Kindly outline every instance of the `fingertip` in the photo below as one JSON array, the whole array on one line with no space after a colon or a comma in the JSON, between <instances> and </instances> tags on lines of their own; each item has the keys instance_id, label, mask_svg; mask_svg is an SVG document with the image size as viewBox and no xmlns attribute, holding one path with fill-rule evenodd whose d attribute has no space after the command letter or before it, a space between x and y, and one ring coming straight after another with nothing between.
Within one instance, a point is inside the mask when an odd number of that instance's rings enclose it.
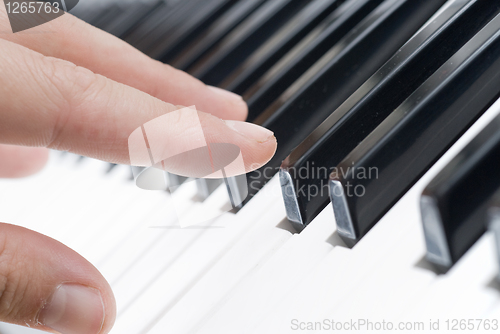
<instances>
[{"instance_id":1,"label":"fingertip","mask_svg":"<svg viewBox=\"0 0 500 334\"><path fill-rule=\"evenodd\" d=\"M2 289L7 289L12 292L7 295L0 295L0 305L9 305L8 309L0 306L0 321L23 325L27 325L37 329L66 334L105 334L110 331L114 323L116 315L116 309L115 300L111 288L104 278L94 266L74 251L57 241L39 233L17 226L0 223L0 245L3 249L0 253L0 277L2 277Z\"/></svg>"}]
</instances>

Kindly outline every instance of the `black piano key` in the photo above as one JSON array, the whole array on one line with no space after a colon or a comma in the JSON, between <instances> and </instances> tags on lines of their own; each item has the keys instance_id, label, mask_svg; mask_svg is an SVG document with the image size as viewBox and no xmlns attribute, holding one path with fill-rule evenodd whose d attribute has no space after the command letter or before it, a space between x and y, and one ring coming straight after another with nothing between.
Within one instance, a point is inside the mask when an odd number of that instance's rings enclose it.
<instances>
[{"instance_id":1,"label":"black piano key","mask_svg":"<svg viewBox=\"0 0 500 334\"><path fill-rule=\"evenodd\" d=\"M163 1L149 1L147 2L142 2L134 3L130 6L126 10L121 16L107 25L102 29L109 33L120 38L124 36L130 31L140 24L142 20L150 15L154 11L158 10L163 7L167 7L167 3Z\"/></svg>"},{"instance_id":2,"label":"black piano key","mask_svg":"<svg viewBox=\"0 0 500 334\"><path fill-rule=\"evenodd\" d=\"M165 63L169 62L194 40L202 33L223 14L239 1L237 0L212 0L203 7L201 6L195 11L191 13L191 17L186 18L186 22L174 30L165 32L164 34L158 36L157 42L147 51L148 55Z\"/></svg>"},{"instance_id":3,"label":"black piano key","mask_svg":"<svg viewBox=\"0 0 500 334\"><path fill-rule=\"evenodd\" d=\"M363 237L391 207L498 97L500 92L500 16L497 16L489 23L391 114L337 166L331 175L330 192L339 234L346 243L353 244Z\"/></svg>"},{"instance_id":4,"label":"black piano key","mask_svg":"<svg viewBox=\"0 0 500 334\"><path fill-rule=\"evenodd\" d=\"M229 0L192 0L187 5L182 7L179 12L178 12L168 20L164 20L156 27L142 44L141 49L145 54L150 55L155 59L156 59L153 54L160 43L161 44L168 46L168 43L172 42L179 37L178 33L182 34L189 27L197 24L195 18L204 17L207 12L210 16L212 13L212 9L217 8L220 3Z\"/></svg>"},{"instance_id":5,"label":"black piano key","mask_svg":"<svg viewBox=\"0 0 500 334\"><path fill-rule=\"evenodd\" d=\"M488 219L487 211L489 202L494 194L500 187L500 174L497 169L500 164L500 117L497 117L482 131L455 157L438 174L427 186L423 192L421 199L421 211L424 234L427 248L426 258L439 268L447 270L462 257L465 253L483 234L486 230Z\"/></svg>"},{"instance_id":6,"label":"black piano key","mask_svg":"<svg viewBox=\"0 0 500 334\"><path fill-rule=\"evenodd\" d=\"M100 29L104 29L109 23L118 18L124 13L126 9L124 4L113 4L104 10L97 16L93 19L89 21L89 25L90 24Z\"/></svg>"},{"instance_id":7,"label":"black piano key","mask_svg":"<svg viewBox=\"0 0 500 334\"><path fill-rule=\"evenodd\" d=\"M335 11L319 26L302 41L250 88L243 94L243 98L247 101L249 111L248 116L248 121L252 121L270 105L296 80L302 75L332 47L337 43L379 5L384 1L382 0L348 0Z\"/></svg>"},{"instance_id":8,"label":"black piano key","mask_svg":"<svg viewBox=\"0 0 500 334\"><path fill-rule=\"evenodd\" d=\"M207 84L215 86L224 80L224 78L248 57L250 53L261 45L269 38L284 24L303 7L309 2L305 1L283 0L275 0L267 2L255 12L243 23L229 35L210 53L196 64L193 67L190 71L193 75Z\"/></svg>"},{"instance_id":9,"label":"black piano key","mask_svg":"<svg viewBox=\"0 0 500 334\"><path fill-rule=\"evenodd\" d=\"M381 5L359 25L327 53L307 72L288 89L277 101L255 120L256 123L273 131L278 141L278 147L275 155L268 164L258 170L248 174L250 187L249 191L250 197L256 193L277 173L282 162L290 153L299 144L368 79L428 20L445 1L388 0Z\"/></svg>"},{"instance_id":10,"label":"black piano key","mask_svg":"<svg viewBox=\"0 0 500 334\"><path fill-rule=\"evenodd\" d=\"M338 0L313 0L300 12L285 25L270 39L258 49L242 64L235 70L221 83L220 87L241 95L258 79L289 51L335 9L339 6L342 1Z\"/></svg>"},{"instance_id":11,"label":"black piano key","mask_svg":"<svg viewBox=\"0 0 500 334\"><path fill-rule=\"evenodd\" d=\"M157 36L165 31L171 31L178 25L180 20L188 16L191 11L195 9L195 5L201 0L185 0L170 6L166 6L159 8L151 13L142 23L122 37L125 41L141 51L145 52L156 40Z\"/></svg>"},{"instance_id":12,"label":"black piano key","mask_svg":"<svg viewBox=\"0 0 500 334\"><path fill-rule=\"evenodd\" d=\"M286 203L288 219L296 225L299 230L311 222L330 202L328 187L329 174L328 170L336 166L372 131L396 108L500 11L500 3L462 0L455 2L445 10L401 48L397 53L334 112L303 142L283 162L280 177L284 199Z\"/></svg>"},{"instance_id":13,"label":"black piano key","mask_svg":"<svg viewBox=\"0 0 500 334\"><path fill-rule=\"evenodd\" d=\"M240 2L231 8L215 22L202 34L188 46L176 57L169 62L173 66L182 70L187 71L198 61L203 57L224 38L258 8L266 1L264 0L246 0Z\"/></svg>"},{"instance_id":14,"label":"black piano key","mask_svg":"<svg viewBox=\"0 0 500 334\"><path fill-rule=\"evenodd\" d=\"M90 3L80 2L77 6L70 10L70 13L76 17L88 23L90 21L96 16L101 14L104 8L107 8L107 5L102 4L98 4L100 5Z\"/></svg>"}]
</instances>

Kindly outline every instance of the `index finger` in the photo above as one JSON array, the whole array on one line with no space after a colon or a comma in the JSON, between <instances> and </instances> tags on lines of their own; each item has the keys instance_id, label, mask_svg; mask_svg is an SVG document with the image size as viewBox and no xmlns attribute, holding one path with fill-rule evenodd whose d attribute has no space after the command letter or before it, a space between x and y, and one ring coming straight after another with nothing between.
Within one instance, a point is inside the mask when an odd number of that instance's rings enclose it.
<instances>
[{"instance_id":1,"label":"index finger","mask_svg":"<svg viewBox=\"0 0 500 334\"><path fill-rule=\"evenodd\" d=\"M0 5L0 38L19 44L47 56L63 59L120 83L130 86L171 104L176 105L196 105L198 110L208 113L223 119L241 121L246 119L248 111L246 104L240 96L214 87L208 86L186 73L152 59L123 41L86 23L70 14L66 14L54 20L39 26L13 34L11 30L5 6Z\"/></svg>"}]
</instances>

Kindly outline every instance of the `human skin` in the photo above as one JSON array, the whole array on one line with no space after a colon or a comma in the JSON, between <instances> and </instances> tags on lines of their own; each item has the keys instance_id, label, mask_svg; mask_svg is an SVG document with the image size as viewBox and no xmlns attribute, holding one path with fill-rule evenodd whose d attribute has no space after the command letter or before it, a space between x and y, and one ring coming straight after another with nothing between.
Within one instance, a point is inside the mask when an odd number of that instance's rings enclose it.
<instances>
[{"instance_id":1,"label":"human skin","mask_svg":"<svg viewBox=\"0 0 500 334\"><path fill-rule=\"evenodd\" d=\"M247 171L258 168L271 159L276 149L276 140L271 131L245 122L248 107L239 96L204 84L187 74L149 58L122 41L83 22L69 14L37 27L13 35L11 31L4 5L0 5L0 177L23 177L35 173L44 166L48 158L48 149L64 150L114 163L129 164L128 138L135 129L158 117L189 106L195 106L208 142L234 144L240 148ZM94 266L69 248L46 236L12 225L0 223L0 320L52 332L83 334L109 333L115 318L115 302L110 286ZM180 117L164 128L164 145L175 145L180 142L189 143L191 137L179 129L189 128L189 118Z\"/></svg>"}]
</instances>

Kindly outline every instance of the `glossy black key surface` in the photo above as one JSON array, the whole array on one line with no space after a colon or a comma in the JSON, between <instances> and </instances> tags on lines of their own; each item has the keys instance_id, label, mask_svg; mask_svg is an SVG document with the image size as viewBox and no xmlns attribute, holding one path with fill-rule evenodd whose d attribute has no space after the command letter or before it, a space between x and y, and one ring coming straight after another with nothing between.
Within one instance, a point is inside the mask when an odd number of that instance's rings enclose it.
<instances>
[{"instance_id":1,"label":"glossy black key surface","mask_svg":"<svg viewBox=\"0 0 500 334\"><path fill-rule=\"evenodd\" d=\"M244 0L232 7L208 28L204 33L199 36L176 57L169 62L169 64L184 71L188 71L193 65L203 57L234 29L246 19L258 8L266 1L264 0Z\"/></svg>"},{"instance_id":2,"label":"glossy black key surface","mask_svg":"<svg viewBox=\"0 0 500 334\"><path fill-rule=\"evenodd\" d=\"M436 17L407 43L379 70L352 95L334 112L303 142L283 162L280 177L284 199L286 203L288 219L296 225L299 230L311 222L330 202L328 188L329 170L336 166L373 130L412 93L500 11L500 4L489 2L463 0L455 2Z\"/></svg>"},{"instance_id":3,"label":"glossy black key surface","mask_svg":"<svg viewBox=\"0 0 500 334\"><path fill-rule=\"evenodd\" d=\"M338 165L331 176L330 185L330 192L339 234L348 244L353 244L363 237L391 207L498 97L500 92L500 16L497 16L489 23L393 112Z\"/></svg>"},{"instance_id":4,"label":"glossy black key surface","mask_svg":"<svg viewBox=\"0 0 500 334\"><path fill-rule=\"evenodd\" d=\"M90 4L85 2L81 2L71 10L70 11L71 14L84 21L88 23L90 21L95 17L99 15L103 12L103 9L108 7L108 5L100 4L98 5L90 3Z\"/></svg>"},{"instance_id":5,"label":"glossy black key surface","mask_svg":"<svg viewBox=\"0 0 500 334\"><path fill-rule=\"evenodd\" d=\"M200 0L184 0L171 6L164 6L154 11L147 16L142 23L122 37L125 41L141 51L146 52L148 48L155 43L158 35L166 31L171 31L178 25L180 20L188 15L194 9L196 4Z\"/></svg>"},{"instance_id":6,"label":"glossy black key surface","mask_svg":"<svg viewBox=\"0 0 500 334\"><path fill-rule=\"evenodd\" d=\"M307 1L285 0L268 1L255 12L243 23L222 41L219 44L214 50L194 65L190 72L196 77L207 84L216 86L220 83L251 54L251 52L260 46L269 38L284 24L303 7L309 2Z\"/></svg>"},{"instance_id":7,"label":"glossy black key surface","mask_svg":"<svg viewBox=\"0 0 500 334\"><path fill-rule=\"evenodd\" d=\"M154 11L166 6L167 6L166 2L162 1L150 1L144 2L134 3L127 8L124 13L104 27L103 30L111 34L120 38L125 35L130 31L140 24L142 20Z\"/></svg>"},{"instance_id":8,"label":"glossy black key surface","mask_svg":"<svg viewBox=\"0 0 500 334\"><path fill-rule=\"evenodd\" d=\"M243 98L247 101L249 111L248 116L248 121L252 121L270 105L296 80L302 75L332 47L337 43L379 5L384 0L348 0L336 10L323 22L281 60L268 71L250 88L243 94Z\"/></svg>"},{"instance_id":9,"label":"glossy black key surface","mask_svg":"<svg viewBox=\"0 0 500 334\"><path fill-rule=\"evenodd\" d=\"M220 87L241 95L258 79L299 42L303 38L311 31L336 8L341 4L342 0L312 0L303 10L298 13L286 24L271 38L259 48L253 52L249 58L228 76L220 86Z\"/></svg>"},{"instance_id":10,"label":"glossy black key surface","mask_svg":"<svg viewBox=\"0 0 500 334\"><path fill-rule=\"evenodd\" d=\"M189 17L185 18L185 22L174 30L167 31L157 36L157 42L147 51L148 55L163 62L168 63L187 46L201 34L225 12L238 2L238 0L212 0L194 10Z\"/></svg>"},{"instance_id":11,"label":"glossy black key surface","mask_svg":"<svg viewBox=\"0 0 500 334\"><path fill-rule=\"evenodd\" d=\"M337 108L344 101L381 67L435 12L444 1L412 1L390 0L382 4L350 33L335 46L307 72L298 80L264 113L257 118L255 122L274 131L278 144L277 152L267 165L248 175L251 196L256 193L277 173L282 162L291 151L299 144Z\"/></svg>"},{"instance_id":12,"label":"glossy black key surface","mask_svg":"<svg viewBox=\"0 0 500 334\"><path fill-rule=\"evenodd\" d=\"M88 23L100 29L104 28L107 24L123 14L125 10L125 6L121 4L113 4L98 12L100 13L91 19L90 19Z\"/></svg>"},{"instance_id":13,"label":"glossy black key surface","mask_svg":"<svg viewBox=\"0 0 500 334\"><path fill-rule=\"evenodd\" d=\"M423 226L427 249L426 257L431 262L443 269L447 269L459 260L462 256L485 232L488 222L487 210L489 202L494 194L500 187L500 175L499 171L500 161L500 117L497 117L482 131L454 158L447 165L427 186L423 192L421 199L421 211Z\"/></svg>"}]
</instances>

